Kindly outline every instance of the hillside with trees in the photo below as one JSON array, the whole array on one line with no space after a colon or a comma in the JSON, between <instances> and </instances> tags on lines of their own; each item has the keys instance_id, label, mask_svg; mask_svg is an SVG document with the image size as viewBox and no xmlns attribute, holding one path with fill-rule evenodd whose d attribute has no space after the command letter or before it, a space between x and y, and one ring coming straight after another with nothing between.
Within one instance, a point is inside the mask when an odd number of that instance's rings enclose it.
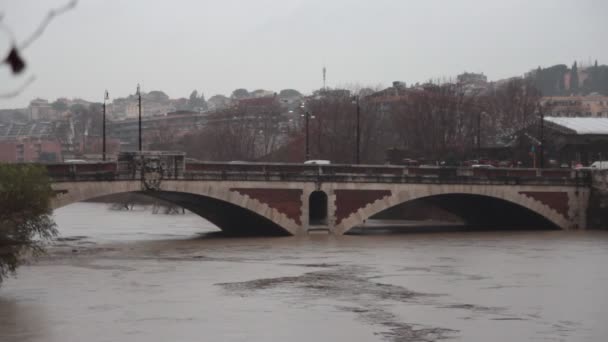
<instances>
[{"instance_id":1,"label":"hillside with trees","mask_svg":"<svg viewBox=\"0 0 608 342\"><path fill-rule=\"evenodd\" d=\"M538 67L537 69L527 74L527 79L531 80L536 88L540 90L543 96L587 95L593 93L598 93L604 95L608 95L608 65L599 65L597 61L592 65L583 67L575 61L570 68L566 65L560 64L545 68Z\"/></svg>"}]
</instances>

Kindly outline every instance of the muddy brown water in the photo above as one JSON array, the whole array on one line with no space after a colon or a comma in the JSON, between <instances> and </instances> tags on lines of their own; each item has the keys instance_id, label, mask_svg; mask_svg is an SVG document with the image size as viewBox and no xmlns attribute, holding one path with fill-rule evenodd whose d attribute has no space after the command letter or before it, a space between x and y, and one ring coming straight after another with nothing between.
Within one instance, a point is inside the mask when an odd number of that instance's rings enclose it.
<instances>
[{"instance_id":1,"label":"muddy brown water","mask_svg":"<svg viewBox=\"0 0 608 342\"><path fill-rule=\"evenodd\" d=\"M608 341L608 232L519 231L515 232L465 232L398 234L363 234L339 237L317 234L302 238L224 238L212 233L215 227L194 215L154 215L140 208L132 212L112 211L102 204L80 203L58 210L55 215L62 235L46 256L19 269L18 276L7 280L0 288L0 342L40 341L442 341Z\"/></svg>"}]
</instances>

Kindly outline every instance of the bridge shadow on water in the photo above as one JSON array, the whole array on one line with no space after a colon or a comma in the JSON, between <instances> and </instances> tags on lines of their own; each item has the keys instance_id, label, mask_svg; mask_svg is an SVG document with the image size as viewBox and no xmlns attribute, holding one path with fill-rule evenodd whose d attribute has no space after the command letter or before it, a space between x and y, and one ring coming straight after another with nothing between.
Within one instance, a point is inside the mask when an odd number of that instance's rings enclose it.
<instances>
[{"instance_id":1,"label":"bridge shadow on water","mask_svg":"<svg viewBox=\"0 0 608 342\"><path fill-rule=\"evenodd\" d=\"M284 229L261 215L231 203L213 198L194 194L179 192L157 191L151 192L126 192L95 198L88 201L97 202L118 203L122 206L127 206L135 204L151 205L155 203L160 203L165 206L172 206L185 209L205 219L217 227L219 231L201 233L200 237L211 238L270 236L290 236Z\"/></svg>"},{"instance_id":2,"label":"bridge shadow on water","mask_svg":"<svg viewBox=\"0 0 608 342\"><path fill-rule=\"evenodd\" d=\"M536 231L549 231L556 229L518 226L512 227L496 227L474 226L462 224L446 224L441 222L425 221L404 223L397 221L393 222L385 221L378 223L372 221L373 225L363 225L355 227L348 232L347 235L365 236L372 235L395 235L418 234L452 233L481 232L494 232L507 231L511 232Z\"/></svg>"},{"instance_id":3,"label":"bridge shadow on water","mask_svg":"<svg viewBox=\"0 0 608 342\"><path fill-rule=\"evenodd\" d=\"M362 225L354 227L345 233L349 235L365 235L461 232L560 230L557 226L546 218L518 204L504 200L485 196L466 194L446 194L431 196L410 201L394 206L372 216ZM253 237L290 236L287 231L265 217L235 204L209 197L180 192L156 191L154 192L143 192L123 193L104 198L97 198L96 201L124 201L124 196L136 197L137 201L149 204L158 201L183 208L204 218L217 227L220 231L202 232L193 239L222 239L234 237ZM327 199L323 198L323 208L310 208L314 215L327 218Z\"/></svg>"}]
</instances>

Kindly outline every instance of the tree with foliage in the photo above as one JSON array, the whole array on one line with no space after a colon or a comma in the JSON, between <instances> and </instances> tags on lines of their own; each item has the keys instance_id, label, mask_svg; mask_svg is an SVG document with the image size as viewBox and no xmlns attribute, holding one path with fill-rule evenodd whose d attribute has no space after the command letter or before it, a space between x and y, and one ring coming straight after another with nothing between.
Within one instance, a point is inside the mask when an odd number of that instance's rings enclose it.
<instances>
[{"instance_id":1,"label":"tree with foliage","mask_svg":"<svg viewBox=\"0 0 608 342\"><path fill-rule=\"evenodd\" d=\"M534 86L545 96L564 95L565 90L564 79L565 76L569 71L568 67L563 64L558 64L541 70L540 65L537 70L533 75Z\"/></svg>"},{"instance_id":2,"label":"tree with foliage","mask_svg":"<svg viewBox=\"0 0 608 342\"><path fill-rule=\"evenodd\" d=\"M50 201L53 195L49 179L43 167L32 165L22 165L0 164L0 283L8 275L15 272L17 267L22 264L28 255L39 255L43 250L44 244L57 234L56 228L51 216L52 211Z\"/></svg>"},{"instance_id":3,"label":"tree with foliage","mask_svg":"<svg viewBox=\"0 0 608 342\"><path fill-rule=\"evenodd\" d=\"M240 89L235 89L232 93L231 98L234 99L241 99L246 98L250 96L249 92L246 89L242 88L238 88Z\"/></svg>"},{"instance_id":4,"label":"tree with foliage","mask_svg":"<svg viewBox=\"0 0 608 342\"><path fill-rule=\"evenodd\" d=\"M197 90L193 90L189 97L189 102L188 104L191 110L198 107L198 94Z\"/></svg>"},{"instance_id":5,"label":"tree with foliage","mask_svg":"<svg viewBox=\"0 0 608 342\"><path fill-rule=\"evenodd\" d=\"M54 110L62 112L67 110L68 108L68 106L65 101L57 100L51 104L51 106Z\"/></svg>"},{"instance_id":6,"label":"tree with foliage","mask_svg":"<svg viewBox=\"0 0 608 342\"><path fill-rule=\"evenodd\" d=\"M202 92L199 98L198 94L197 90L193 90L190 96L188 101L188 105L189 109L194 110L206 110L207 108L207 104L203 93Z\"/></svg>"},{"instance_id":7,"label":"tree with foliage","mask_svg":"<svg viewBox=\"0 0 608 342\"><path fill-rule=\"evenodd\" d=\"M231 101L231 99L225 96L220 94L216 94L216 95L211 96L207 102L206 100L206 104L209 110L220 110L224 109L230 105Z\"/></svg>"},{"instance_id":8,"label":"tree with foliage","mask_svg":"<svg viewBox=\"0 0 608 342\"><path fill-rule=\"evenodd\" d=\"M89 108L89 107L85 105L80 103L77 103L70 106L69 109L72 113L73 114L79 114L88 112Z\"/></svg>"},{"instance_id":9,"label":"tree with foliage","mask_svg":"<svg viewBox=\"0 0 608 342\"><path fill-rule=\"evenodd\" d=\"M160 102L166 102L170 100L169 96L163 92L159 90L153 90L146 94L145 95L145 99L148 100Z\"/></svg>"},{"instance_id":10,"label":"tree with foliage","mask_svg":"<svg viewBox=\"0 0 608 342\"><path fill-rule=\"evenodd\" d=\"M280 91L279 96L281 98L297 97L301 97L302 95L300 92L294 89L284 89Z\"/></svg>"},{"instance_id":11,"label":"tree with foliage","mask_svg":"<svg viewBox=\"0 0 608 342\"><path fill-rule=\"evenodd\" d=\"M206 110L208 109L208 105L206 100L205 97L204 93L201 92L199 99L198 98L199 103L199 107L204 110Z\"/></svg>"},{"instance_id":12,"label":"tree with foliage","mask_svg":"<svg viewBox=\"0 0 608 342\"><path fill-rule=\"evenodd\" d=\"M572 67L570 75L571 75L570 80L570 90L573 92L578 92L579 86L579 80L577 62L575 61Z\"/></svg>"}]
</instances>

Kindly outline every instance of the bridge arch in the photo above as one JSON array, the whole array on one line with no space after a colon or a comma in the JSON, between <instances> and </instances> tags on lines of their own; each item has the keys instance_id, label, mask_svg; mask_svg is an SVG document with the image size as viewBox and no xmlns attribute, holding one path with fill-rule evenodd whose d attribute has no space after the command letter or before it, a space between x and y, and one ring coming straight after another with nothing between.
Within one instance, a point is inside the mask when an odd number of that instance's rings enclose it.
<instances>
[{"instance_id":1,"label":"bridge arch","mask_svg":"<svg viewBox=\"0 0 608 342\"><path fill-rule=\"evenodd\" d=\"M216 225L225 232L243 235L296 235L299 225L293 218L248 195L244 190L240 192L234 189L234 185L247 186L247 184L236 184L224 182L207 182L203 181L195 182L169 181L163 182L161 191L142 191L140 181L136 180L126 181L92 182L69 182L53 183L53 187L58 193L51 206L55 209L74 203L103 196L121 193L134 192L161 199L181 206L205 218Z\"/></svg>"},{"instance_id":2,"label":"bridge arch","mask_svg":"<svg viewBox=\"0 0 608 342\"><path fill-rule=\"evenodd\" d=\"M411 185L407 187L394 188L388 195L376 200L337 222L335 229L336 234L345 234L351 229L362 224L373 216L394 207L408 202L443 196L473 196L501 201L511 206L516 206L529 211L549 222L556 227L563 229L570 229L573 225L569 217L542 202L522 192L507 186L501 186L487 187L479 185L447 185Z\"/></svg>"}]
</instances>

